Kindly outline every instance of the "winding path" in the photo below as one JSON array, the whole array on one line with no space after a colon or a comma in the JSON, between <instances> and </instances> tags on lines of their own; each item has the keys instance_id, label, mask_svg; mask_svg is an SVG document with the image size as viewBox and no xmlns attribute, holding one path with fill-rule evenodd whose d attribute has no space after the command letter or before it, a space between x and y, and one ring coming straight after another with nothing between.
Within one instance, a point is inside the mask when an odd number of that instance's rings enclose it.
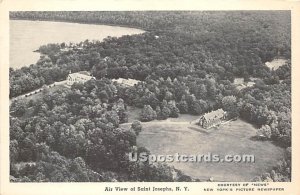
<instances>
[{"instance_id":1,"label":"winding path","mask_svg":"<svg viewBox=\"0 0 300 195\"><path fill-rule=\"evenodd\" d=\"M9 104L11 104L13 101L18 100L22 98L25 98L32 95L39 93L43 91L43 87L45 86L42 87L41 87L33 91L29 92L25 94L20 95L16 97L12 98L9 100ZM67 86L66 84L67 80L65 80L58 82L54 82L53 84L47 85L46 86L48 88L50 88L56 86L62 85Z\"/></svg>"}]
</instances>

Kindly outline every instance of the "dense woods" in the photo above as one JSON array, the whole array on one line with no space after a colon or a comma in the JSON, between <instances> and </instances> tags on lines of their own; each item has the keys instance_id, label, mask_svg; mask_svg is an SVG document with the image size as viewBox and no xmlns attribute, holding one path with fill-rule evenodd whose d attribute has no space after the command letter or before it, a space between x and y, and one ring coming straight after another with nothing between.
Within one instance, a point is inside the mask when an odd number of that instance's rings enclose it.
<instances>
[{"instance_id":1,"label":"dense woods","mask_svg":"<svg viewBox=\"0 0 300 195\"><path fill-rule=\"evenodd\" d=\"M103 43L86 44L88 50L80 51L70 51L69 55L59 53L59 47L64 48L65 42L61 45L49 44L47 49L40 48L40 52L48 54L52 62L40 62L39 67L25 68L11 73L11 98L36 87L60 79L67 74L72 66L73 70L80 69L90 69L94 68L96 76L102 76L98 70L109 66L108 77L128 76L143 80L151 73L154 67L161 76L169 75L172 79L176 76L187 75L202 77L213 74L214 77L221 77L232 80L234 76L247 77L252 75L256 77L266 77L270 75L263 63L277 57L290 58L290 15L286 12L250 12L158 12L112 12L10 12L10 18L15 19L58 20L76 22L109 24L134 26L140 28L149 29L147 34L132 36L125 36L120 39L109 37ZM54 69L49 70L51 63L56 67L61 70L59 75ZM110 63L102 63L101 58L110 57ZM16 75L18 81L15 81L14 75ZM23 87L22 83L29 83ZM28 77L22 78L23 74Z\"/></svg>"},{"instance_id":2,"label":"dense woods","mask_svg":"<svg viewBox=\"0 0 300 195\"><path fill-rule=\"evenodd\" d=\"M126 130L119 127L119 123L127 122L127 113L125 109L125 105L122 99L116 99L116 87L107 80L90 81L84 85L81 84L73 85L71 89L59 90L53 93L45 90L42 98L32 102L24 103L22 106L29 110L32 117L24 116L21 118L10 116L10 144L11 174L19 181L122 181L179 181L184 178L186 180L190 178L183 175L177 170L162 164L149 165L148 162L130 162L127 155L130 152L146 152L150 154L145 148L140 148L136 146L136 136L141 130L141 126L138 122L134 122L131 129ZM21 105L13 104L11 107L12 111ZM173 173L178 175L174 178Z\"/></svg>"},{"instance_id":3,"label":"dense woods","mask_svg":"<svg viewBox=\"0 0 300 195\"><path fill-rule=\"evenodd\" d=\"M142 163L132 164L126 160L126 153L135 150L139 151L147 149L136 147L136 136L141 130L140 124L135 121L130 131L119 128L119 124L127 122L127 105L141 108L140 121L162 120L187 113L195 115L199 115L222 107L233 118L239 116L257 126L259 134L284 147L291 147L291 105L290 16L289 12L262 12L258 11L236 12L184 12L10 12L10 19L49 20L130 26L147 30L146 33L118 38L108 37L103 42L87 40L76 44L72 43L50 44L40 47L41 59L35 64L15 70L10 68L10 97L15 97L56 81L64 80L70 71L75 72L83 70L90 71L97 80L81 84L74 84L70 90L60 90L52 93L45 91L41 99L29 102L17 101L11 104L10 130L11 148L11 160L16 163L11 167L13 176L23 181L41 177L40 181L60 181L61 177L71 181L110 181L115 179L119 181L133 180L138 181L175 181L171 174L175 170L179 174L177 180L191 180L172 168L163 165L151 166ZM111 83L110 79L122 77L140 80L141 82L130 88ZM237 89L233 82L236 77L244 78L246 82L255 77L255 85L241 90ZM271 70L263 64L276 58L288 59L287 63L276 70ZM26 164L25 168L20 169L20 162L36 162L32 165ZM281 174L280 180L288 180L290 174Z\"/></svg>"}]
</instances>

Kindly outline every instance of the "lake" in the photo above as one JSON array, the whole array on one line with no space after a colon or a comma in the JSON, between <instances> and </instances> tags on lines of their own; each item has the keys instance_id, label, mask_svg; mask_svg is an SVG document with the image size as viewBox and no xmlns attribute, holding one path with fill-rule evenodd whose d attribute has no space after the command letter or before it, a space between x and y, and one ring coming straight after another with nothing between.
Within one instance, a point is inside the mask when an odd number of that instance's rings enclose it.
<instances>
[{"instance_id":1,"label":"lake","mask_svg":"<svg viewBox=\"0 0 300 195\"><path fill-rule=\"evenodd\" d=\"M140 34L144 32L143 30L132 28L114 26L102 25L86 24L72 23L62 22L40 21L16 20L9 20L10 36L10 54L9 58L10 62L10 67L15 68L21 68L21 67L36 63L40 56L40 54L32 51L39 49L38 48L42 45L50 43L60 43L64 42L67 43L71 42L76 43L83 41L87 39L92 40L97 40L101 41L105 38L109 36L114 37L120 37L124 35Z\"/></svg>"},{"instance_id":2,"label":"lake","mask_svg":"<svg viewBox=\"0 0 300 195\"><path fill-rule=\"evenodd\" d=\"M137 145L145 147L153 154L160 155L173 155L176 153L187 155L196 155L200 154L207 155L208 153L220 155L222 157L228 154L233 155L242 155L247 154L255 156L255 163L230 163L226 162L222 163L196 162L174 162L170 164L176 168L183 171L187 175L203 180L207 180L212 177L217 181L245 181L249 182L256 176L258 176L267 171L270 171L284 155L284 149L273 144L269 141L256 141L250 138L256 135L256 129L250 124L239 119L220 126L219 128L212 128L208 130L200 131L196 128L192 128L189 122L199 118L198 116L182 115L176 119L170 119L163 121L154 121L143 123L143 127L142 131L137 138Z\"/></svg>"}]
</instances>

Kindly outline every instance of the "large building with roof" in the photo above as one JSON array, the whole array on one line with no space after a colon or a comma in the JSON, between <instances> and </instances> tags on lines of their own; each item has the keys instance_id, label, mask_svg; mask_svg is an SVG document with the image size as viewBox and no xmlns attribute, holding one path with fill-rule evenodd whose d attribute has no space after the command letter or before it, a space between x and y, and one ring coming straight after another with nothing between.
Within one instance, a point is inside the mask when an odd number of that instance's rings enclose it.
<instances>
[{"instance_id":1,"label":"large building with roof","mask_svg":"<svg viewBox=\"0 0 300 195\"><path fill-rule=\"evenodd\" d=\"M84 71L80 71L82 72L70 73L67 77L67 85L71 86L72 85L76 82L79 83L83 83L89 80L94 79L95 79L94 77L90 76L88 72Z\"/></svg>"},{"instance_id":2,"label":"large building with roof","mask_svg":"<svg viewBox=\"0 0 300 195\"><path fill-rule=\"evenodd\" d=\"M223 109L219 109L205 114L200 117L199 121L199 125L204 128L209 128L211 127L219 124L226 120L226 113Z\"/></svg>"},{"instance_id":3,"label":"large building with roof","mask_svg":"<svg viewBox=\"0 0 300 195\"><path fill-rule=\"evenodd\" d=\"M112 79L113 82L117 82L117 83L122 85L126 87L131 87L139 83L140 82L139 80L131 79L117 78L119 79Z\"/></svg>"}]
</instances>

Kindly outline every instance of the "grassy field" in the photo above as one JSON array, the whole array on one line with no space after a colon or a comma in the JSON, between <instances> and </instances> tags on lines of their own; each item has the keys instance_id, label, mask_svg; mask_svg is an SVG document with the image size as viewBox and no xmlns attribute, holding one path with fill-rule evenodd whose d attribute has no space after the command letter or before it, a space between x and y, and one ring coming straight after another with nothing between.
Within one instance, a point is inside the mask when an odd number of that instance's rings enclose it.
<instances>
[{"instance_id":1,"label":"grassy field","mask_svg":"<svg viewBox=\"0 0 300 195\"><path fill-rule=\"evenodd\" d=\"M182 115L177 119L169 119L165 121L155 121L143 123L143 129L139 136L137 141L139 146L143 146L150 150L152 154L173 154L177 153L189 155L208 154L208 153L217 154L222 157L228 154L237 154L241 155L246 154L255 155L255 163L210 163L204 162L200 163L193 162L183 163L173 162L174 167L193 177L206 180L213 176L215 181L249 181L256 176L261 174L276 165L277 161L283 157L283 149L278 147L267 141L256 141L249 139L256 134L256 130L252 125L241 120L232 121L217 128L213 128L208 130L199 131L200 127L191 126L190 122L198 118L198 116Z\"/></svg>"}]
</instances>

